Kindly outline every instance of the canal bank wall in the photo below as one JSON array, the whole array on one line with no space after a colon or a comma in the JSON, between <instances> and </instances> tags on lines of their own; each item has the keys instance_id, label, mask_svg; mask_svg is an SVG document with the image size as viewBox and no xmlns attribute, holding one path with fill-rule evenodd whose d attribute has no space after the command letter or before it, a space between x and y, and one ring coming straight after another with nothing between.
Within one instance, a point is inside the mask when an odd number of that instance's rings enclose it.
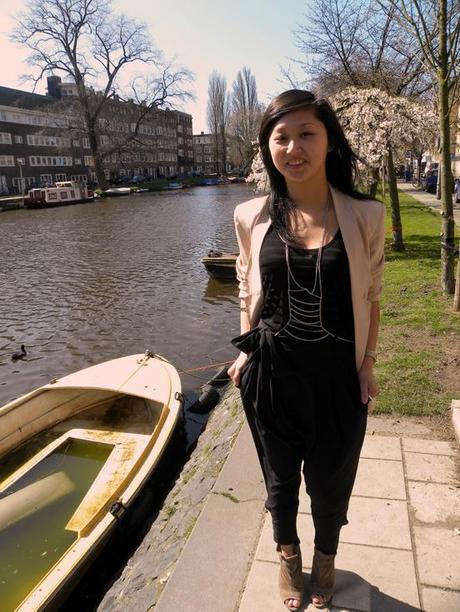
<instances>
[{"instance_id":1,"label":"canal bank wall","mask_svg":"<svg viewBox=\"0 0 460 612\"><path fill-rule=\"evenodd\" d=\"M7 197L0 198L0 212L17 209L24 208L24 202L22 196L13 196Z\"/></svg>"},{"instance_id":2,"label":"canal bank wall","mask_svg":"<svg viewBox=\"0 0 460 612\"><path fill-rule=\"evenodd\" d=\"M208 499L212 496L221 496L231 503L236 503L231 487L218 492L212 490L230 453L243 424L244 418L239 392L232 384L224 392L221 400L210 416L205 429L200 436L196 446L167 497L160 512L140 545L130 559L119 577L105 594L97 609L101 612L125 611L132 608L139 612L154 609L166 585Z\"/></svg>"}]
</instances>

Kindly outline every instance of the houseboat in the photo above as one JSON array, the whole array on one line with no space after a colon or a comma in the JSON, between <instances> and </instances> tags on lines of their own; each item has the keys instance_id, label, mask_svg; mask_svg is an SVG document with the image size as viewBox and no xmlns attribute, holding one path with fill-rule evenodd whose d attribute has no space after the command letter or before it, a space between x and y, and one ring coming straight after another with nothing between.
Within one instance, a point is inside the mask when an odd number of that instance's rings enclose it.
<instances>
[{"instance_id":1,"label":"houseboat","mask_svg":"<svg viewBox=\"0 0 460 612\"><path fill-rule=\"evenodd\" d=\"M27 208L45 208L94 201L94 193L88 189L84 182L70 181L55 182L57 183L51 187L34 188L30 190L24 198L24 206Z\"/></svg>"}]
</instances>

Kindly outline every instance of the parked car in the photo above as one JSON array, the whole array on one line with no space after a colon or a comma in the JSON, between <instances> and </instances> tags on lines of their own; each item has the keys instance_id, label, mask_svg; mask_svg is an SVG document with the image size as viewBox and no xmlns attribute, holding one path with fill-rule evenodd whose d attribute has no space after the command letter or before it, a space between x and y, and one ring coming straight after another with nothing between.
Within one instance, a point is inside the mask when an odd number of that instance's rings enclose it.
<instances>
[{"instance_id":1,"label":"parked car","mask_svg":"<svg viewBox=\"0 0 460 612\"><path fill-rule=\"evenodd\" d=\"M438 170L436 169L427 171L422 179L422 188L430 193L436 193L438 177Z\"/></svg>"}]
</instances>

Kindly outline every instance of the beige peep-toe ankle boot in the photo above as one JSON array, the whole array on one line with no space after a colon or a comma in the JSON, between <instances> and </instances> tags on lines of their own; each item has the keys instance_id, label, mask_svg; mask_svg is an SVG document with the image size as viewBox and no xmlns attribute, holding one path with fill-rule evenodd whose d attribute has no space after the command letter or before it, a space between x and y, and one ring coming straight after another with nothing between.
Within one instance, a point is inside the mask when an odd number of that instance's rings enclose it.
<instances>
[{"instance_id":1,"label":"beige peep-toe ankle boot","mask_svg":"<svg viewBox=\"0 0 460 612\"><path fill-rule=\"evenodd\" d=\"M324 608L328 606L333 596L335 580L335 555L329 554L325 554L315 548L312 566L310 585L310 597L313 605L317 608Z\"/></svg>"},{"instance_id":2,"label":"beige peep-toe ankle boot","mask_svg":"<svg viewBox=\"0 0 460 612\"><path fill-rule=\"evenodd\" d=\"M279 591L282 600L290 612L295 612L300 609L304 595L304 583L302 571L302 560L300 547L297 543L294 555L286 557L282 552L280 545L277 545L277 550L280 562L279 579ZM299 601L299 606L296 607L288 606L286 602L291 599L295 599Z\"/></svg>"}]
</instances>

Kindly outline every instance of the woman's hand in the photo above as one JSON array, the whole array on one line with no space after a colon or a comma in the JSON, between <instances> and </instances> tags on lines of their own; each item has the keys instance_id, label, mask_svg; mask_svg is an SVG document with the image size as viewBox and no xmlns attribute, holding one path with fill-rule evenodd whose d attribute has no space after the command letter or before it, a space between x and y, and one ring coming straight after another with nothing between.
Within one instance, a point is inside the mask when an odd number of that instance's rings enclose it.
<instances>
[{"instance_id":1,"label":"woman's hand","mask_svg":"<svg viewBox=\"0 0 460 612\"><path fill-rule=\"evenodd\" d=\"M374 361L372 357L366 356L364 359L362 366L358 373L361 392L361 401L363 404L367 404L370 398L373 399L378 395L379 389L375 379L373 369Z\"/></svg>"},{"instance_id":2,"label":"woman's hand","mask_svg":"<svg viewBox=\"0 0 460 612\"><path fill-rule=\"evenodd\" d=\"M240 384L241 372L249 357L250 356L245 353L241 351L239 355L232 365L228 368L228 374L231 379L237 388Z\"/></svg>"}]
</instances>

